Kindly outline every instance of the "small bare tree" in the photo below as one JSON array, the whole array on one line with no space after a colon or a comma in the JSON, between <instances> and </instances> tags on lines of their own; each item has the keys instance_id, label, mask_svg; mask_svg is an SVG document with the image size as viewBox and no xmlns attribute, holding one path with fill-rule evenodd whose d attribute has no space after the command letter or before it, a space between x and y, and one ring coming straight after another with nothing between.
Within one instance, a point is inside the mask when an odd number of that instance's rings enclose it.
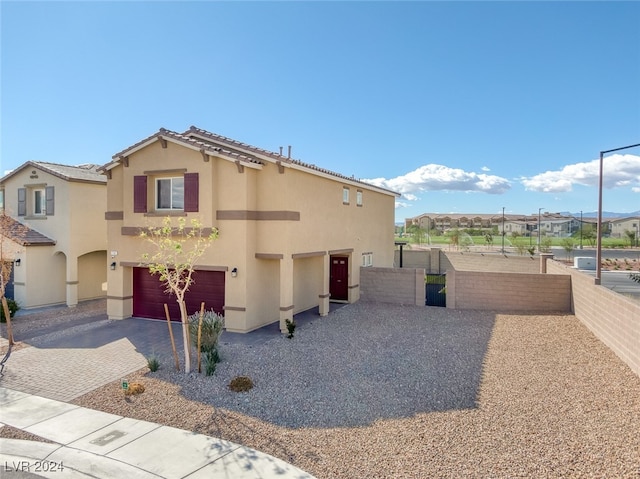
<instances>
[{"instance_id":1,"label":"small bare tree","mask_svg":"<svg viewBox=\"0 0 640 479\"><path fill-rule=\"evenodd\" d=\"M179 305L182 325L185 361L185 373L190 373L191 367L189 344L188 315L184 298L186 293L193 282L193 274L196 263L204 254L218 236L217 229L204 228L199 220L191 219L189 227L185 218L178 218L177 226L173 226L171 217L165 217L161 227L150 227L145 231L141 232L140 236L153 246L153 252L143 254L143 261L149 268L150 274L159 276L160 281L165 285L165 292L174 294Z\"/></svg>"}]
</instances>

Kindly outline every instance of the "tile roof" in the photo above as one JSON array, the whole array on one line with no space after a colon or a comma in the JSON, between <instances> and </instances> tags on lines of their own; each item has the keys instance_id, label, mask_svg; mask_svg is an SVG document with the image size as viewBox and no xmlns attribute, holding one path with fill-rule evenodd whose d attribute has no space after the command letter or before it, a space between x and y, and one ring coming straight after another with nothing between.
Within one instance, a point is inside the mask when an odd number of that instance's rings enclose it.
<instances>
[{"instance_id":1,"label":"tile roof","mask_svg":"<svg viewBox=\"0 0 640 479\"><path fill-rule=\"evenodd\" d=\"M311 172L325 175L360 184L364 187L399 196L398 193L360 180L353 177L349 177L318 166L300 161L284 155L260 148L192 126L186 132L180 133L162 128L157 132L127 148L117 153L112 157L114 161L100 167L99 171L104 172L115 166L121 159L143 147L161 138L176 141L192 148L226 157L235 161L264 165L265 161L278 162L287 165L294 165Z\"/></svg>"},{"instance_id":2,"label":"tile roof","mask_svg":"<svg viewBox=\"0 0 640 479\"><path fill-rule=\"evenodd\" d=\"M37 161L28 161L11 172L4 177L0 179L2 182L25 168L38 168L52 175L68 181L90 182L97 183L106 183L106 178L98 170L100 165L90 164L85 164L76 166Z\"/></svg>"},{"instance_id":3,"label":"tile roof","mask_svg":"<svg viewBox=\"0 0 640 479\"><path fill-rule=\"evenodd\" d=\"M21 246L55 245L56 241L42 234L23 224L11 217L3 214L4 215L0 215L0 227L3 235Z\"/></svg>"},{"instance_id":4,"label":"tile roof","mask_svg":"<svg viewBox=\"0 0 640 479\"><path fill-rule=\"evenodd\" d=\"M183 135L198 135L210 139L215 142L222 143L229 146L251 151L257 154L263 155L282 162L296 165L304 168L335 177L353 182L359 183L368 187L389 192L399 196L396 192L362 181L353 177L349 177L333 171L319 167L313 164L303 162L281 154L260 148L244 143L192 126Z\"/></svg>"}]
</instances>

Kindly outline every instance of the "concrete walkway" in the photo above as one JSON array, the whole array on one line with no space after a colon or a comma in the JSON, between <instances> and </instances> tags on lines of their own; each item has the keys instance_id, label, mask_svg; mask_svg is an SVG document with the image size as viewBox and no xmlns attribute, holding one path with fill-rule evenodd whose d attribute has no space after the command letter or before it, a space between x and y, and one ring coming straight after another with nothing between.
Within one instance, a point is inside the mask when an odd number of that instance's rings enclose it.
<instances>
[{"instance_id":1,"label":"concrete walkway","mask_svg":"<svg viewBox=\"0 0 640 479\"><path fill-rule=\"evenodd\" d=\"M109 321L103 313L95 317L29 333L21 346L12 351L0 380L0 426L8 425L46 439L52 443L0 438L0 477L10 472L13 478L51 477L80 478L206 478L313 478L309 474L279 459L231 442L183 430L79 407L68 402L107 383L119 380L147 365L147 357L154 355L172 362L166 322L137 319ZM249 334L224 333L220 342L262 343L280 335L277 324ZM180 323L173 325L178 349L182 349ZM51 314L73 314L72 310L65 308L51 308ZM298 321L317 316L310 312L299 316ZM7 346L6 338L0 338L0 346Z\"/></svg>"},{"instance_id":2,"label":"concrete walkway","mask_svg":"<svg viewBox=\"0 0 640 479\"><path fill-rule=\"evenodd\" d=\"M0 387L0 422L47 439L50 443L0 438L0 475L11 472L11 477L19 477L19 473L27 473L22 477L109 478L240 478L312 478L312 476L276 458L231 442L166 426L122 417Z\"/></svg>"}]
</instances>

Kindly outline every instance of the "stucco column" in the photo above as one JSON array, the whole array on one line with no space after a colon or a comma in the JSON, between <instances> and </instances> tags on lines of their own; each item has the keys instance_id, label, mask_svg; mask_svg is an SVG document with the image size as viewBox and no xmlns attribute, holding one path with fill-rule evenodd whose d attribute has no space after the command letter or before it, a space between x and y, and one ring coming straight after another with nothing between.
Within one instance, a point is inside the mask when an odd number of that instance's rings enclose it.
<instances>
[{"instance_id":1,"label":"stucco column","mask_svg":"<svg viewBox=\"0 0 640 479\"><path fill-rule=\"evenodd\" d=\"M553 259L554 255L553 253L541 253L540 256L540 273L544 274L545 273L547 272L547 260L549 259Z\"/></svg>"},{"instance_id":2,"label":"stucco column","mask_svg":"<svg viewBox=\"0 0 640 479\"><path fill-rule=\"evenodd\" d=\"M75 307L78 303L78 271L77 265L78 261L77 257L71 256L67 257L66 266L66 303L68 307Z\"/></svg>"},{"instance_id":3,"label":"stucco column","mask_svg":"<svg viewBox=\"0 0 640 479\"><path fill-rule=\"evenodd\" d=\"M325 255L323 258L323 268L322 275L323 273L322 288L322 294L319 295L319 312L320 316L327 316L330 310L330 255Z\"/></svg>"},{"instance_id":4,"label":"stucco column","mask_svg":"<svg viewBox=\"0 0 640 479\"><path fill-rule=\"evenodd\" d=\"M280 331L287 334L286 319L293 321L293 312L294 308L293 297L293 258L289 255L285 255L280 261Z\"/></svg>"},{"instance_id":5,"label":"stucco column","mask_svg":"<svg viewBox=\"0 0 640 479\"><path fill-rule=\"evenodd\" d=\"M133 293L132 282L132 268L124 266L118 263L117 259L111 258L109 261L109 269L107 275L107 314L109 319L124 319L132 316L132 307L133 303L132 298ZM115 269L111 270L111 262L116 262Z\"/></svg>"},{"instance_id":6,"label":"stucco column","mask_svg":"<svg viewBox=\"0 0 640 479\"><path fill-rule=\"evenodd\" d=\"M430 257L429 272L433 274L440 274L440 256L441 248L430 248Z\"/></svg>"}]
</instances>

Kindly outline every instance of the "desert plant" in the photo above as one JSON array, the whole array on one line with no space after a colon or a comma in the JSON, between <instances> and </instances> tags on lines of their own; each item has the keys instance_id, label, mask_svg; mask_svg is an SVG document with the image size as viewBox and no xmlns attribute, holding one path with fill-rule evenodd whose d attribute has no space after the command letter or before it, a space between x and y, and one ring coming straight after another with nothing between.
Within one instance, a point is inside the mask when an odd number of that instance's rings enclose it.
<instances>
[{"instance_id":1,"label":"desert plant","mask_svg":"<svg viewBox=\"0 0 640 479\"><path fill-rule=\"evenodd\" d=\"M630 279L638 283L640 283L640 273L630 273L629 276Z\"/></svg>"},{"instance_id":2,"label":"desert plant","mask_svg":"<svg viewBox=\"0 0 640 479\"><path fill-rule=\"evenodd\" d=\"M140 383L131 383L128 388L124 390L125 397L126 396L142 394L145 390L145 386Z\"/></svg>"},{"instance_id":3,"label":"desert plant","mask_svg":"<svg viewBox=\"0 0 640 479\"><path fill-rule=\"evenodd\" d=\"M160 363L158 359L155 355L150 355L152 356L147 357L147 365L150 371L153 372L157 371L160 367Z\"/></svg>"},{"instance_id":4,"label":"desert plant","mask_svg":"<svg viewBox=\"0 0 640 479\"><path fill-rule=\"evenodd\" d=\"M20 308L18 304L15 300L7 298L6 300L8 307L10 318L13 318L15 314ZM6 319L5 315L4 308L0 308L0 322L5 323Z\"/></svg>"},{"instance_id":5,"label":"desert plant","mask_svg":"<svg viewBox=\"0 0 640 479\"><path fill-rule=\"evenodd\" d=\"M204 357L205 373L208 376L213 375L216 369L216 364L221 361L218 349L218 342L224 327L224 316L212 310L199 312L188 317L191 343L199 347L198 356L198 372L201 372L201 353Z\"/></svg>"},{"instance_id":6,"label":"desert plant","mask_svg":"<svg viewBox=\"0 0 640 479\"><path fill-rule=\"evenodd\" d=\"M214 374L216 370L217 364L220 360L220 358L217 348L209 351L204 352L205 375L210 376Z\"/></svg>"},{"instance_id":7,"label":"desert plant","mask_svg":"<svg viewBox=\"0 0 640 479\"><path fill-rule=\"evenodd\" d=\"M211 309L203 312L201 328L199 327L200 319L200 313L196 313L188 317L189 329L191 344L198 345L198 332L200 328L200 351L205 352L217 349L219 338L224 328L224 316Z\"/></svg>"},{"instance_id":8,"label":"desert plant","mask_svg":"<svg viewBox=\"0 0 640 479\"><path fill-rule=\"evenodd\" d=\"M294 333L296 326L295 320L291 320L287 319L285 321L288 333L287 338L291 339L294 337Z\"/></svg>"},{"instance_id":9,"label":"desert plant","mask_svg":"<svg viewBox=\"0 0 640 479\"><path fill-rule=\"evenodd\" d=\"M231 380L228 386L231 391L238 392L244 392L249 390L253 388L253 382L249 377L245 376L238 376Z\"/></svg>"}]
</instances>

